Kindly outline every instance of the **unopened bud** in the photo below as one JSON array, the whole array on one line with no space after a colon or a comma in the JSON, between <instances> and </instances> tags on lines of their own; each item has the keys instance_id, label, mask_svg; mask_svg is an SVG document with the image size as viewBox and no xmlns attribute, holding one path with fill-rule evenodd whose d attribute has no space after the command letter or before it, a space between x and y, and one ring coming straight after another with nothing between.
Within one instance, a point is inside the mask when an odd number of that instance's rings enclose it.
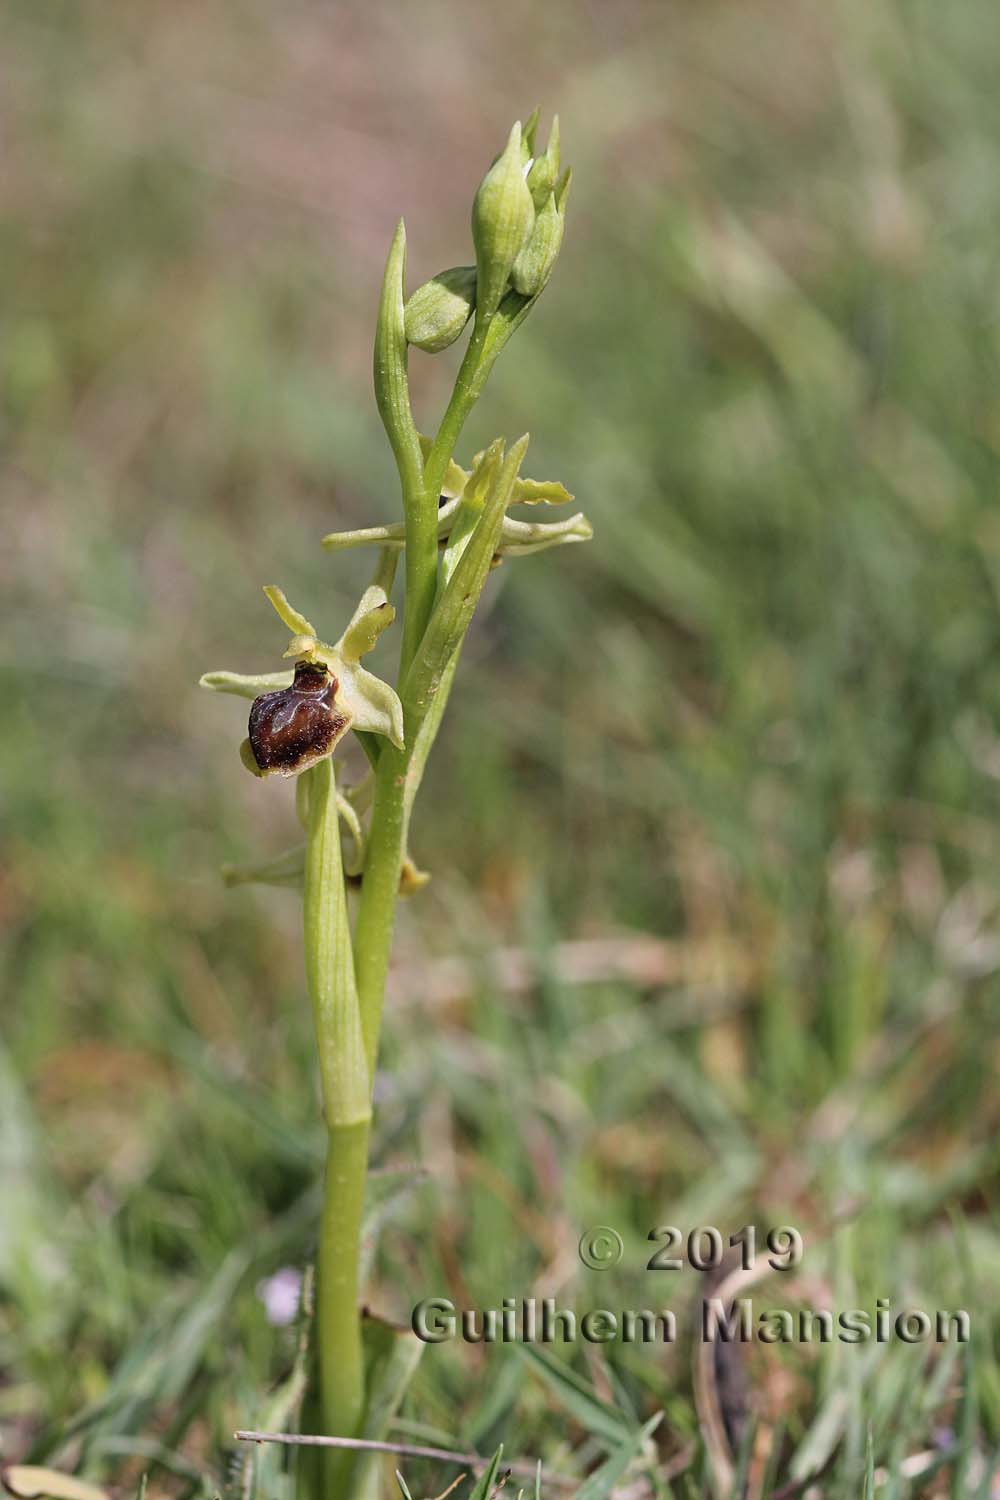
<instances>
[{"instance_id":1,"label":"unopened bud","mask_svg":"<svg viewBox=\"0 0 1000 1500\"><path fill-rule=\"evenodd\" d=\"M534 297L542 290L550 275L560 249L563 235L564 215L557 209L555 194L551 192L546 203L537 216L531 237L519 255L512 269L511 280L514 289L523 296Z\"/></svg>"},{"instance_id":2,"label":"unopened bud","mask_svg":"<svg viewBox=\"0 0 1000 1500\"><path fill-rule=\"evenodd\" d=\"M450 346L461 334L475 307L477 267L464 266L443 271L414 291L405 306L404 319L407 342L427 352L436 353Z\"/></svg>"},{"instance_id":3,"label":"unopened bud","mask_svg":"<svg viewBox=\"0 0 1000 1500\"><path fill-rule=\"evenodd\" d=\"M505 292L515 260L530 237L535 217L534 203L525 181L520 122L513 127L505 149L481 182L474 200L472 216L472 230L477 260L477 305L480 313L488 317L494 313Z\"/></svg>"}]
</instances>

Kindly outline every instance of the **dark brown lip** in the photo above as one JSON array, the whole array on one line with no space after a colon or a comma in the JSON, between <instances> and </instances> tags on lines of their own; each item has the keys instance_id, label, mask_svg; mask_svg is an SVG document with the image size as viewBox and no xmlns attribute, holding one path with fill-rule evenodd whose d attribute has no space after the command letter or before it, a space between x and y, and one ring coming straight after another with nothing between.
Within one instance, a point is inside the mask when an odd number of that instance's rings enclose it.
<instances>
[{"instance_id":1,"label":"dark brown lip","mask_svg":"<svg viewBox=\"0 0 1000 1500\"><path fill-rule=\"evenodd\" d=\"M290 687L258 697L251 707L248 730L250 744L254 758L261 771L289 776L299 773L329 754L347 726L347 718L334 707L339 681L320 663L301 662L296 664L293 683Z\"/></svg>"}]
</instances>

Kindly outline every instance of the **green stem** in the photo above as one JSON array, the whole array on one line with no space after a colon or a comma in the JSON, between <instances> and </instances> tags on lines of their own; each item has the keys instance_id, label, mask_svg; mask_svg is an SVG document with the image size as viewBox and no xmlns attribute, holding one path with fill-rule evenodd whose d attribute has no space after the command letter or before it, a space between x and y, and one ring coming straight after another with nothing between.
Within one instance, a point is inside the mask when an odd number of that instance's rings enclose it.
<instances>
[{"instance_id":1,"label":"green stem","mask_svg":"<svg viewBox=\"0 0 1000 1500\"><path fill-rule=\"evenodd\" d=\"M527 435L509 449L494 480L481 518L454 569L405 679L401 679L405 750L385 746L378 759L370 836L356 932L356 974L369 1072L375 1067L401 868L406 849L407 830L413 798L451 686L461 641L486 578L504 515L528 440Z\"/></svg>"},{"instance_id":2,"label":"green stem","mask_svg":"<svg viewBox=\"0 0 1000 1500\"><path fill-rule=\"evenodd\" d=\"M370 1069L367 1065L354 968L341 856L337 790L330 758L306 772L305 813L307 836L304 877L304 941L308 985L314 1013L328 1142L318 1261L316 1318L320 1407L323 1429L331 1435L356 1436L364 1410L364 1377L359 1310L359 1264L371 1105ZM324 1500L350 1500L349 1464L341 1453L325 1460Z\"/></svg>"},{"instance_id":3,"label":"green stem","mask_svg":"<svg viewBox=\"0 0 1000 1500\"><path fill-rule=\"evenodd\" d=\"M472 334L456 379L452 394L424 466L424 493L433 498L435 513L445 474L466 419L480 394L496 356L486 349L492 319L477 317Z\"/></svg>"},{"instance_id":4,"label":"green stem","mask_svg":"<svg viewBox=\"0 0 1000 1500\"><path fill-rule=\"evenodd\" d=\"M420 726L409 709L406 713L404 752L384 744L378 757L371 829L355 937L356 971L368 1067L374 1075L400 877L405 848L411 756ZM398 460L406 524L406 601L399 679L402 685L430 619L437 590L437 511L441 485L465 421L479 395L497 353L487 347L491 319L477 319L445 413L425 463L419 483L415 483L412 464ZM433 571L428 565L425 529L433 533ZM397 412L397 427L406 424Z\"/></svg>"},{"instance_id":5,"label":"green stem","mask_svg":"<svg viewBox=\"0 0 1000 1500\"><path fill-rule=\"evenodd\" d=\"M370 1123L366 1120L351 1125L335 1126L329 1129L317 1271L316 1323L322 1426L325 1433L340 1436L357 1436L364 1412L364 1369L359 1308L359 1265ZM350 1476L353 1454L331 1450L325 1461L324 1500L351 1500Z\"/></svg>"},{"instance_id":6,"label":"green stem","mask_svg":"<svg viewBox=\"0 0 1000 1500\"><path fill-rule=\"evenodd\" d=\"M374 800L363 883L355 933L356 976L368 1069L374 1075L402 863L405 850L406 820L405 790L410 754L385 743L377 764ZM405 725L406 745L411 745L415 728L408 716Z\"/></svg>"},{"instance_id":7,"label":"green stem","mask_svg":"<svg viewBox=\"0 0 1000 1500\"><path fill-rule=\"evenodd\" d=\"M404 750L383 743L375 761L375 789L365 868L354 938L356 987L367 1079L374 1077L400 879L412 801L452 683L459 652L456 648L440 672L437 695L408 695L404 684L428 628L438 588L437 515L441 486L461 430L511 329L499 322L491 339L492 318L478 316L447 407L427 459L418 473L414 461L414 428L409 404L402 302L404 240L400 227L387 266L376 344L375 379L377 398L399 469L405 518L406 601L399 678L404 710ZM359 1227L368 1126L352 1167L345 1168L348 1146L331 1130L320 1276L320 1298L325 1282L333 1305L320 1310L321 1350L336 1351L341 1370L323 1375L325 1421L344 1420L355 1390L353 1343L345 1375L341 1340L358 1337L357 1323L347 1315L357 1296L357 1284L349 1279L345 1263L349 1253L358 1261L349 1236ZM361 1188L356 1187L355 1170L362 1176Z\"/></svg>"},{"instance_id":8,"label":"green stem","mask_svg":"<svg viewBox=\"0 0 1000 1500\"><path fill-rule=\"evenodd\" d=\"M458 660L458 650L443 677L438 694L429 713L420 716L411 708L405 713L405 751L385 744L377 764L373 810L355 938L356 976L369 1075L374 1078L402 864L405 857L409 819L415 793L444 710Z\"/></svg>"},{"instance_id":9,"label":"green stem","mask_svg":"<svg viewBox=\"0 0 1000 1500\"><path fill-rule=\"evenodd\" d=\"M407 491L407 481L403 478L403 497L407 520L406 556L407 560L406 613L399 679L402 683L420 643L434 605L436 582L424 567L414 564L413 570L419 577L417 590L411 594L411 528L411 512L420 517L420 526L434 527L435 550L438 503L446 472L465 422L480 394L504 341L489 338L493 317L481 318L477 315L472 335L461 364L449 402L424 465L419 497L415 501Z\"/></svg>"}]
</instances>

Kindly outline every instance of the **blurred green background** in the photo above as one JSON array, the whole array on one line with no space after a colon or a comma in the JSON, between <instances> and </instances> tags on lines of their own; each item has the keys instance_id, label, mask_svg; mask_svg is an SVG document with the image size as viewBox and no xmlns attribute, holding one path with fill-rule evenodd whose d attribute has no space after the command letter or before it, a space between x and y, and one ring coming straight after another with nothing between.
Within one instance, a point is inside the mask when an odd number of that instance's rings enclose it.
<instances>
[{"instance_id":1,"label":"blurred green background","mask_svg":"<svg viewBox=\"0 0 1000 1500\"><path fill-rule=\"evenodd\" d=\"M321 1146L294 894L220 885L220 863L279 852L294 826L289 795L240 771L241 709L197 692L205 668L266 669L284 642L259 588L278 581L328 636L340 632L369 562L323 555L321 534L397 515L395 477L371 396L370 347L381 266L396 217L407 219L411 286L471 256L467 214L475 186L515 117L557 109L574 182L566 244L550 289L499 365L459 450L531 429L530 474L564 479L596 526L594 543L499 569L470 645L416 822L415 853L434 880L402 913L374 1154L383 1167L420 1161L428 1178L392 1211L372 1279L372 1305L405 1321L416 1298L442 1292L465 1304L536 1291L586 1306L685 1305L698 1289L690 1272L650 1289L645 1232L655 1224L797 1224L808 1244L799 1296L973 1310L975 1360L927 1347L752 1352L747 1377L763 1449L786 1480L807 1444L830 1462L824 1493L857 1495L868 1424L895 1494L970 1493L1000 1434L1000 1385L991 1315L1000 1286L997 1228L1000 737L1000 259L1000 12L988 4L898 0L456 4L10 2L5 17L0 203L3 655L0 1132L0 1408L5 1458L41 1457L126 1486L146 1467L156 1488L210 1495L224 1483L232 1428L257 1424L293 1353L294 1330L270 1324L257 1283L309 1258ZM580 1426L510 1349L431 1349L396 1434L542 1454L571 1471ZM577 1354L595 1388L644 1416L665 1405L660 1457L703 1462L686 1348ZM576 1239L589 1223L617 1225L628 1251L615 1287L577 1264ZM450 388L455 353L411 359L417 420L430 427ZM944 1462L935 1481L907 1477L903 1459L928 1448Z\"/></svg>"}]
</instances>

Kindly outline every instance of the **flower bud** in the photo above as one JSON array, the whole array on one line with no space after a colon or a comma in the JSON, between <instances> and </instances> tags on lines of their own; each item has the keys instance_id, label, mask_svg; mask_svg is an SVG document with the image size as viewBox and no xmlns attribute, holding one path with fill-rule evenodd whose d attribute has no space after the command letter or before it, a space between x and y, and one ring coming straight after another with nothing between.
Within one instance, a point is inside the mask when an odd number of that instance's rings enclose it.
<instances>
[{"instance_id":1,"label":"flower bud","mask_svg":"<svg viewBox=\"0 0 1000 1500\"><path fill-rule=\"evenodd\" d=\"M541 291L549 277L560 249L563 235L564 215L557 209L555 194L550 192L547 202L538 214L532 235L515 261L511 274L512 287L523 296L533 297Z\"/></svg>"},{"instance_id":2,"label":"flower bud","mask_svg":"<svg viewBox=\"0 0 1000 1500\"><path fill-rule=\"evenodd\" d=\"M440 273L417 289L406 302L404 314L406 341L427 352L436 353L448 347L460 336L474 309L476 296L476 267L453 267Z\"/></svg>"},{"instance_id":3,"label":"flower bud","mask_svg":"<svg viewBox=\"0 0 1000 1500\"><path fill-rule=\"evenodd\" d=\"M339 682L322 663L300 661L295 668L291 687L259 696L253 703L249 718L249 743L253 758L261 773L295 776L329 755L350 724L349 717L338 712L335 705Z\"/></svg>"},{"instance_id":4,"label":"flower bud","mask_svg":"<svg viewBox=\"0 0 1000 1500\"><path fill-rule=\"evenodd\" d=\"M535 159L527 177L527 184L536 210L541 210L547 201L550 193L554 190L558 179L560 167L560 136L558 116L554 116L547 146L545 153Z\"/></svg>"},{"instance_id":5,"label":"flower bud","mask_svg":"<svg viewBox=\"0 0 1000 1500\"><path fill-rule=\"evenodd\" d=\"M513 127L505 149L481 182L473 204L472 229L477 261L477 306L482 315L489 317L495 312L506 289L513 265L530 235L534 224L535 210L524 176L521 130L519 121Z\"/></svg>"}]
</instances>

